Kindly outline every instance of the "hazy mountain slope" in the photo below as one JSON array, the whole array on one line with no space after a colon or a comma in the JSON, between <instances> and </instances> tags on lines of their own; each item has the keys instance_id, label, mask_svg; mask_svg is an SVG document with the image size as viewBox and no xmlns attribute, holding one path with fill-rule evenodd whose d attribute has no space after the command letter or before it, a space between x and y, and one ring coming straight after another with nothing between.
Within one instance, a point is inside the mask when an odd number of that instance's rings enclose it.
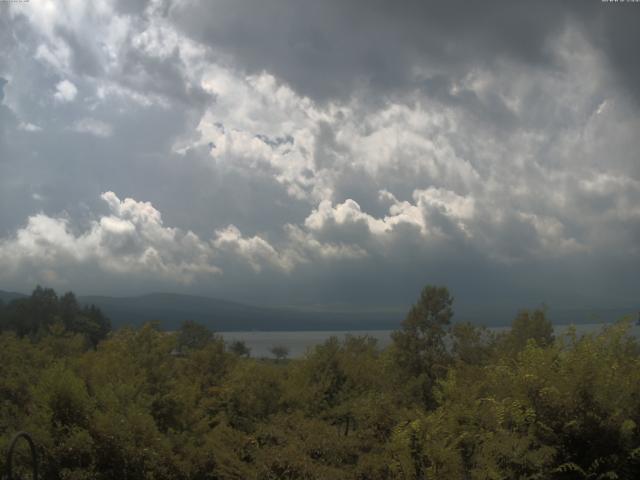
<instances>
[{"instance_id":1,"label":"hazy mountain slope","mask_svg":"<svg viewBox=\"0 0 640 480\"><path fill-rule=\"evenodd\" d=\"M272 308L249 305L207 297L166 293L156 293L132 297L80 296L79 301L84 304L95 304L110 318L114 327L128 325L137 326L149 321L158 321L164 329L177 329L184 320L197 321L217 331L252 330L356 330L396 329L410 307L391 309L362 309L296 308L290 307ZM550 306L548 314L554 324L576 324L613 322L626 315L632 315L636 320L638 312L632 308L607 308L599 307L565 308ZM519 309L512 306L482 306L454 305L454 322L469 321L490 326L509 325ZM27 296L20 293L0 290L0 298L5 304L14 299Z\"/></svg>"},{"instance_id":2,"label":"hazy mountain slope","mask_svg":"<svg viewBox=\"0 0 640 480\"><path fill-rule=\"evenodd\" d=\"M372 312L305 310L289 308L270 308L254 306L205 297L186 295L160 293L133 297L83 296L78 299L83 303L96 305L111 319L114 326L131 325L139 325L148 321L159 321L163 328L173 329L178 327L183 320L192 320L202 323L215 330L314 330L375 329L396 328L403 316L400 312L377 311Z\"/></svg>"},{"instance_id":3,"label":"hazy mountain slope","mask_svg":"<svg viewBox=\"0 0 640 480\"><path fill-rule=\"evenodd\" d=\"M0 290L0 301L1 301L6 304L15 299L22 298L26 297L26 295L19 293Z\"/></svg>"}]
</instances>

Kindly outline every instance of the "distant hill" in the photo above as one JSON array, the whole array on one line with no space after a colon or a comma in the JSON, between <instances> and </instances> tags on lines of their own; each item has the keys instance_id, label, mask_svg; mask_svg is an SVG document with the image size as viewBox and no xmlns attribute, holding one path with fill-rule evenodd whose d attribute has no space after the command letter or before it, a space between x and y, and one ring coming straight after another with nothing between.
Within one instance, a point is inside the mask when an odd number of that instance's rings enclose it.
<instances>
[{"instance_id":1,"label":"distant hill","mask_svg":"<svg viewBox=\"0 0 640 480\"><path fill-rule=\"evenodd\" d=\"M273 308L250 305L201 296L166 293L155 293L146 295L127 297L95 296L78 296L81 304L95 304L110 318L115 328L127 325L138 326L149 321L158 321L163 329L176 330L184 320L198 321L215 331L244 331L257 330L261 331L358 330L397 329L410 307L391 309L357 309L301 308L287 307ZM554 324L566 324L607 323L616 321L626 315L633 315L635 320L639 314L631 308L556 308L549 306L549 317ZM454 322L468 321L489 326L508 326L519 310L511 306L482 306L454 305ZM24 294L0 290L0 298L5 304L17 298L23 298Z\"/></svg>"},{"instance_id":2,"label":"distant hill","mask_svg":"<svg viewBox=\"0 0 640 480\"><path fill-rule=\"evenodd\" d=\"M635 322L638 314L635 308L629 307L599 307L595 306L573 307L567 307L548 305L548 317L554 325L613 323L627 316L631 315ZM463 322L468 321L472 323L495 327L509 326L519 311L526 309L531 310L535 309L537 305L509 306L478 306L454 305L454 322Z\"/></svg>"},{"instance_id":3,"label":"distant hill","mask_svg":"<svg viewBox=\"0 0 640 480\"><path fill-rule=\"evenodd\" d=\"M397 327L404 316L404 312L396 311L344 311L309 309L259 307L207 297L167 293L155 293L146 295L127 297L95 296L78 296L78 301L85 305L95 304L110 319L114 328L128 325L138 326L150 321L157 321L163 329L173 330L179 328L183 321L188 320L199 322L216 331L271 330L335 330L392 329ZM28 297L24 294L0 290L0 299L6 304L13 300Z\"/></svg>"},{"instance_id":4,"label":"distant hill","mask_svg":"<svg viewBox=\"0 0 640 480\"><path fill-rule=\"evenodd\" d=\"M158 293L133 297L79 296L79 302L86 304L95 304L110 318L114 327L126 325L139 325L149 321L158 321L164 329L177 329L183 320L192 320L203 324L216 331L267 330L332 330L389 329L396 328L404 316L404 312L384 311L338 311L259 307L206 297L165 293Z\"/></svg>"},{"instance_id":5,"label":"distant hill","mask_svg":"<svg viewBox=\"0 0 640 480\"><path fill-rule=\"evenodd\" d=\"M0 290L0 301L1 301L5 304L6 304L13 300L26 297L27 295L15 292L11 292Z\"/></svg>"}]
</instances>

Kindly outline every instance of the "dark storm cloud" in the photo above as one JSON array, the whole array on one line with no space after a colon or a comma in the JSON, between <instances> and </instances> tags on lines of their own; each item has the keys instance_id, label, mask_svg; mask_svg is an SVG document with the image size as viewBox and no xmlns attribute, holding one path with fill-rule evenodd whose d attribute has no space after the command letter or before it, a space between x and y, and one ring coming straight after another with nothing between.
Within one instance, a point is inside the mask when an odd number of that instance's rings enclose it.
<instances>
[{"instance_id":1,"label":"dark storm cloud","mask_svg":"<svg viewBox=\"0 0 640 480\"><path fill-rule=\"evenodd\" d=\"M450 106L463 108L480 120L490 118L495 126L500 129L509 129L517 127L519 118L504 102L497 94L490 92L485 99L480 99L474 91L467 89L455 89L452 80L443 75L437 75L432 77L425 79L423 83L423 89L426 94L443 103Z\"/></svg>"},{"instance_id":2,"label":"dark storm cloud","mask_svg":"<svg viewBox=\"0 0 640 480\"><path fill-rule=\"evenodd\" d=\"M114 5L117 11L128 15L137 16L142 14L149 3L149 0L116 0Z\"/></svg>"},{"instance_id":3,"label":"dark storm cloud","mask_svg":"<svg viewBox=\"0 0 640 480\"><path fill-rule=\"evenodd\" d=\"M550 43L569 17L570 9L560 2L537 2L535 10L523 2L431 2L409 1L397 3L383 1L327 2L303 2L284 0L266 3L223 1L211 3L194 2L184 5L176 4L170 13L185 33L216 47L223 47L250 71L266 70L276 74L305 94L317 98L348 95L350 90L361 82L376 89L391 90L416 86L416 78L412 71L417 66L448 74L464 73L474 66L490 64L503 57L545 66L554 63Z\"/></svg>"},{"instance_id":4,"label":"dark storm cloud","mask_svg":"<svg viewBox=\"0 0 640 480\"><path fill-rule=\"evenodd\" d=\"M610 65L615 71L620 82L635 101L640 105L640 63L638 53L638 45L640 45L640 30L638 26L639 13L636 4L630 2L617 4L602 4L599 9L594 9L593 15L587 18L586 24L589 38L603 49Z\"/></svg>"},{"instance_id":5,"label":"dark storm cloud","mask_svg":"<svg viewBox=\"0 0 640 480\"><path fill-rule=\"evenodd\" d=\"M37 281L103 293L140 293L157 289L210 294L259 303L337 303L395 305L412 302L423 283L448 284L461 302L528 304L541 301L610 303L635 298L632 272L639 265L640 183L637 105L626 100L638 97L638 4L612 5L600 2L518 2L254 1L217 0L212 2L125 2L73 5L51 3L48 13L32 4L0 7L0 278L0 288L28 290Z\"/></svg>"},{"instance_id":6,"label":"dark storm cloud","mask_svg":"<svg viewBox=\"0 0 640 480\"><path fill-rule=\"evenodd\" d=\"M505 59L542 68L558 68L553 48L559 36L568 26L579 29L589 41L603 49L618 77L632 95L639 100L640 62L636 61L639 37L637 4L611 5L597 1L536 2L534 9L529 2L500 1L484 2L428 2L413 0L398 3L385 1L313 2L286 0L264 3L222 0L215 2L195 2L174 5L170 14L185 34L227 52L250 72L270 71L292 85L301 93L318 99L345 98L356 86L391 93L422 86L426 92L455 103L465 102L464 96L451 97L441 84L457 80L476 67L493 68ZM425 69L426 79L423 83L415 68ZM503 108L498 107L498 117L504 114Z\"/></svg>"},{"instance_id":7,"label":"dark storm cloud","mask_svg":"<svg viewBox=\"0 0 640 480\"><path fill-rule=\"evenodd\" d=\"M184 65L177 51L165 58L152 57L134 48L129 48L121 53L121 70L118 79L121 84L137 91L164 96L183 103L187 106L196 108L201 111L205 109L209 103L216 99L197 85L190 84L184 73Z\"/></svg>"},{"instance_id":8,"label":"dark storm cloud","mask_svg":"<svg viewBox=\"0 0 640 480\"><path fill-rule=\"evenodd\" d=\"M92 50L94 47L91 42L87 43L85 38L80 38L77 33L66 27L58 26L55 31L59 37L65 41L66 45L70 48L72 55L71 67L76 74L97 77L104 73L102 64L101 64L98 53Z\"/></svg>"}]
</instances>

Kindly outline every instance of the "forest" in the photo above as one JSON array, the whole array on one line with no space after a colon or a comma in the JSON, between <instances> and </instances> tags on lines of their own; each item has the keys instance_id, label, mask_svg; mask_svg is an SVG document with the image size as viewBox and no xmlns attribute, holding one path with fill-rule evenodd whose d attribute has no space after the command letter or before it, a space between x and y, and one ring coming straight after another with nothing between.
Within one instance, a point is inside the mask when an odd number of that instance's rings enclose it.
<instances>
[{"instance_id":1,"label":"forest","mask_svg":"<svg viewBox=\"0 0 640 480\"><path fill-rule=\"evenodd\" d=\"M360 479L640 479L640 347L631 332L630 318L580 337L571 326L556 334L545 308L517 313L510 330L498 334L470 323L455 323L453 299L446 287L426 286L392 337L392 345L382 350L371 337L332 338L298 358L255 359L242 344L227 345L220 336L188 320L178 332L162 332L155 323L111 331L109 320L95 307L79 305L72 292L59 296L51 289L38 287L30 296L0 306L0 452L4 452L16 431L28 431L37 443L41 475L45 479ZM4 453L0 458L0 476L6 469Z\"/></svg>"}]
</instances>

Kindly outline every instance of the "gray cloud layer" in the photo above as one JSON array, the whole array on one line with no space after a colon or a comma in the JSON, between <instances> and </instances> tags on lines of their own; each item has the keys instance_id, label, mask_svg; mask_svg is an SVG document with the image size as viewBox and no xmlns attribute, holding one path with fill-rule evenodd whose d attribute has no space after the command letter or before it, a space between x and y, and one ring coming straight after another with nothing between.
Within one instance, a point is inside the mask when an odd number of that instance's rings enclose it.
<instances>
[{"instance_id":1,"label":"gray cloud layer","mask_svg":"<svg viewBox=\"0 0 640 480\"><path fill-rule=\"evenodd\" d=\"M194 292L257 302L288 303L372 303L390 305L409 302L425 282L446 283L467 302L631 305L638 297L632 278L640 265L640 115L640 69L637 59L639 5L595 2L522 2L292 2L193 1L175 3L160 0L149 2L37 2L0 6L0 288L24 290L39 282L86 292L136 293L161 289Z\"/></svg>"}]
</instances>

